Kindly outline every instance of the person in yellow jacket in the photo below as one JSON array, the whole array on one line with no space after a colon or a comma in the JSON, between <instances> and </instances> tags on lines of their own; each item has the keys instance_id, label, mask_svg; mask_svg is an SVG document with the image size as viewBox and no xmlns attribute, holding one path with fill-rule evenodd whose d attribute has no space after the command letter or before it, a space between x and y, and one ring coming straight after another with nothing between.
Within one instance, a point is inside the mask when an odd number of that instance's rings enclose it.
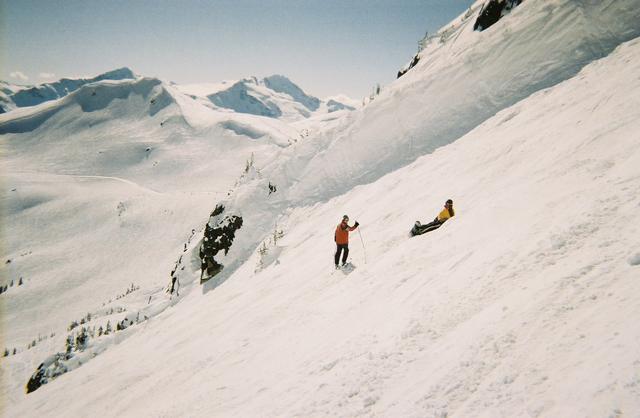
<instances>
[{"instance_id":1,"label":"person in yellow jacket","mask_svg":"<svg viewBox=\"0 0 640 418\"><path fill-rule=\"evenodd\" d=\"M445 204L444 208L433 221L423 226L418 220L411 231L411 235L419 235L424 233L438 228L445 222L452 217L456 215L453 206L453 201L450 199L448 199Z\"/></svg>"}]
</instances>

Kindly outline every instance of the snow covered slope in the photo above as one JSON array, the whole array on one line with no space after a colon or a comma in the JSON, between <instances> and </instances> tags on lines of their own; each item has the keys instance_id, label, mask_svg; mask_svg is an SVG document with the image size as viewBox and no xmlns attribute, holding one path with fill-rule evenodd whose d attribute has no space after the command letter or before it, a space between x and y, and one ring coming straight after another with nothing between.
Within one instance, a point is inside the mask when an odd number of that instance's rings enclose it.
<instances>
[{"instance_id":1,"label":"snow covered slope","mask_svg":"<svg viewBox=\"0 0 640 418\"><path fill-rule=\"evenodd\" d=\"M238 266L263 239L284 209L295 206L316 204L340 195L357 186L373 181L429 152L453 141L497 112L544 87L556 84L573 75L588 62L604 55L626 39L640 35L640 28L630 16L640 17L640 8L630 7L639 4L638 0L617 2L588 2L577 7L576 3L563 0L548 2L526 1L506 17L483 32L472 31L473 14L465 15L443 30L443 44L427 47L422 54L431 54L359 112L349 114L324 130L318 131L307 140L285 149L277 159L263 164L262 178L222 202L228 216L242 216L246 229L235 238L234 249L214 262L228 266ZM264 194L268 184L276 184L280 191L276 197ZM225 280L231 272L228 268L218 280Z\"/></svg>"},{"instance_id":2,"label":"snow covered slope","mask_svg":"<svg viewBox=\"0 0 640 418\"><path fill-rule=\"evenodd\" d=\"M44 102L61 98L87 84L105 80L115 80L132 79L136 77L131 70L127 68L120 68L100 75L90 79L69 79L65 78L53 83L47 83L35 86L14 86L3 82L2 87L2 95L0 95L0 113L4 113L19 107L23 107L34 106Z\"/></svg>"},{"instance_id":3,"label":"snow covered slope","mask_svg":"<svg viewBox=\"0 0 640 418\"><path fill-rule=\"evenodd\" d=\"M640 203L638 130L640 86L640 43L636 39L580 72L575 78L526 99L496 115L456 142L402 169L327 202L289 210L278 247L276 261L257 272L258 252L222 286L204 295L191 292L179 305L146 325L144 329L82 367L11 405L11 415L206 416L364 416L633 416L640 407L638 389L640 370L638 316L640 229L636 214ZM343 211L361 222L365 248L355 239L352 245L354 272L331 271L332 243L328 237ZM406 233L415 218L429 218L447 196L454 199L459 213L440 230L410 240ZM429 179L447 179L445 188Z\"/></svg>"},{"instance_id":4,"label":"snow covered slope","mask_svg":"<svg viewBox=\"0 0 640 418\"><path fill-rule=\"evenodd\" d=\"M361 111L313 117L288 125L277 119L214 110L170 86L145 79L95 112L83 111L80 91L54 104L62 107L31 131L4 133L2 143L10 183L2 206L10 208L6 276L37 277L0 295L8 314L2 333L5 342L19 342L22 350L1 360L8 416L561 416L633 416L640 408L640 332L636 324L640 286L639 162L640 43L637 39L638 1L527 1L481 34L468 29L473 16L459 18L443 31L442 43L428 46L420 63ZM226 267L198 292L200 238L207 215L220 201L226 214L243 217L229 252L218 259ZM92 337L86 346L50 370L73 369L25 396L22 389L42 361L64 350L67 322L87 315L90 329L117 323L127 329ZM112 159L114 165L82 164L88 153L76 158L68 151L102 133L106 149L129 141L158 150L151 161ZM361 236L351 235L352 270L333 271L331 234L344 212L362 224ZM411 240L406 234L415 220L431 220L446 198L454 198L458 215L438 230ZM171 299L161 291L172 267L185 291ZM74 120L102 116L102 123L81 130ZM23 121L50 110L47 103L19 116ZM153 96L167 97L167 105L151 116ZM6 115L0 118L0 128L25 123ZM22 344L39 333L46 335L27 351ZM141 289L118 296L113 284L123 293L132 281ZM68 134L76 141L73 148L62 146ZM262 136L246 135L254 130L271 132ZM37 154L41 142L50 153ZM136 155L127 149L113 156Z\"/></svg>"}]
</instances>

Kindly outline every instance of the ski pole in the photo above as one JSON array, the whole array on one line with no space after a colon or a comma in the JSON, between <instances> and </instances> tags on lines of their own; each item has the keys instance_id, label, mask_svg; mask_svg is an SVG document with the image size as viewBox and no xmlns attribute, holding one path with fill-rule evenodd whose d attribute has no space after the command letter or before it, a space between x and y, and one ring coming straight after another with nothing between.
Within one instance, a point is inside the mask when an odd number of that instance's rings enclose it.
<instances>
[{"instance_id":1,"label":"ski pole","mask_svg":"<svg viewBox=\"0 0 640 418\"><path fill-rule=\"evenodd\" d=\"M364 242L362 237L361 230L359 227L358 230L359 235L363 248L364 260L365 264L367 264L366 257L366 250Z\"/></svg>"}]
</instances>

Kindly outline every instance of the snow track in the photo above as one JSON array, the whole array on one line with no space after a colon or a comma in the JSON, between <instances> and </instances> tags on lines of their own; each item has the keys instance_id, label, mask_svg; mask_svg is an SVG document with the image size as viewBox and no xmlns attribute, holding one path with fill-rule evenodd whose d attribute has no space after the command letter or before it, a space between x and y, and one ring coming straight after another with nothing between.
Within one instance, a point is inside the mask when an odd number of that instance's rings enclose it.
<instances>
[{"instance_id":1,"label":"snow track","mask_svg":"<svg viewBox=\"0 0 640 418\"><path fill-rule=\"evenodd\" d=\"M106 176L98 176L78 175L74 175L71 177L78 178L94 179L107 180L111 180L121 182L129 185L135 187L133 188L139 189L147 193L159 195L162 193L156 191L149 188L144 187L132 181L125 179L116 177Z\"/></svg>"}]
</instances>

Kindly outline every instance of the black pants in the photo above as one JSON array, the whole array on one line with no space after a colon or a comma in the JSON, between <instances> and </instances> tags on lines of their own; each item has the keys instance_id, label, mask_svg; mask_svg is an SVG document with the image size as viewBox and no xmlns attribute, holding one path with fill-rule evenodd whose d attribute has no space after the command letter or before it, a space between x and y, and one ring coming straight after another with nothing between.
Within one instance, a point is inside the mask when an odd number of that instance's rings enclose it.
<instances>
[{"instance_id":1,"label":"black pants","mask_svg":"<svg viewBox=\"0 0 640 418\"><path fill-rule=\"evenodd\" d=\"M418 229L419 231L423 231L429 229L433 227L437 227L441 226L442 223L436 219L435 220L427 224L419 226Z\"/></svg>"},{"instance_id":2,"label":"black pants","mask_svg":"<svg viewBox=\"0 0 640 418\"><path fill-rule=\"evenodd\" d=\"M437 218L434 221L427 224L418 226L419 225L414 225L413 229L412 229L411 233L413 236L418 235L420 235L426 232L434 230L438 228L442 225L443 222L438 221Z\"/></svg>"},{"instance_id":3,"label":"black pants","mask_svg":"<svg viewBox=\"0 0 640 418\"><path fill-rule=\"evenodd\" d=\"M339 265L340 255L343 251L342 260L342 264L345 264L348 256L349 252L348 244L337 244L337 249L334 258L335 265Z\"/></svg>"}]
</instances>

